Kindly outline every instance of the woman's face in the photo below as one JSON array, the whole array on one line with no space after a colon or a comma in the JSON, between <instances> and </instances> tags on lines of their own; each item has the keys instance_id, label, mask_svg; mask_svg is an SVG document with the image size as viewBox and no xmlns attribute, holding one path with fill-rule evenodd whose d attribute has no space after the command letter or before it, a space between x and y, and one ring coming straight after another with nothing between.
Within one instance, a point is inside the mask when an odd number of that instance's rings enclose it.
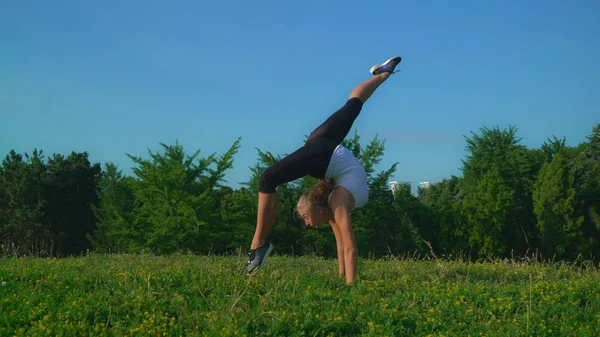
<instances>
[{"instance_id":1,"label":"woman's face","mask_svg":"<svg viewBox=\"0 0 600 337\"><path fill-rule=\"evenodd\" d=\"M303 212L300 214L304 221L306 226L314 228L319 228L323 226L327 222L331 219L330 213L329 209L322 207L316 207L311 213Z\"/></svg>"}]
</instances>

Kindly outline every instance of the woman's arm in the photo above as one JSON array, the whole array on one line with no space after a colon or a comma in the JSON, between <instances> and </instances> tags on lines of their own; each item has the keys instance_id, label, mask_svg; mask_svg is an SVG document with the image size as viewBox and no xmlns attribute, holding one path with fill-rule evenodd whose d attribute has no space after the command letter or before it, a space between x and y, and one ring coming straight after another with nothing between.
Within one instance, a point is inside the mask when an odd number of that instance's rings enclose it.
<instances>
[{"instance_id":1,"label":"woman's arm","mask_svg":"<svg viewBox=\"0 0 600 337\"><path fill-rule=\"evenodd\" d=\"M345 275L344 252L344 247L342 239L340 232L340 230L334 220L331 220L330 223L333 230L336 241L337 251L339 270L339 275L342 277L346 276Z\"/></svg>"},{"instance_id":2,"label":"woman's arm","mask_svg":"<svg viewBox=\"0 0 600 337\"><path fill-rule=\"evenodd\" d=\"M338 186L331 197L330 204L334 221L339 229L341 238L343 243L343 251L346 280L346 284L351 284L354 280L356 273L358 251L351 221L350 212L354 206L354 199L351 193L345 188L341 186Z\"/></svg>"},{"instance_id":3,"label":"woman's arm","mask_svg":"<svg viewBox=\"0 0 600 337\"><path fill-rule=\"evenodd\" d=\"M345 206L339 206L335 208L334 213L335 220L339 227L342 240L344 244L344 257L346 277L346 283L351 284L354 280L356 273L357 260L358 252L355 237L350 218L349 212Z\"/></svg>"}]
</instances>

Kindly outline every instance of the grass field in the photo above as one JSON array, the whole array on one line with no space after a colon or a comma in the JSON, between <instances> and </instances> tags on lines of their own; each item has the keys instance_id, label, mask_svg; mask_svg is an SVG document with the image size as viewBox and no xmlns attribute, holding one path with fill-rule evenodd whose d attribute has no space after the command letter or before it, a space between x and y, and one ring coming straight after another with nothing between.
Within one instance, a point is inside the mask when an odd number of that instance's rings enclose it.
<instances>
[{"instance_id":1,"label":"grass field","mask_svg":"<svg viewBox=\"0 0 600 337\"><path fill-rule=\"evenodd\" d=\"M567 264L518 264L498 262L474 264L457 261L359 260L358 281L350 288L337 276L337 261L308 257L298 258L274 256L257 276L249 277L244 274L245 257L188 256L182 255L159 257L148 255L93 255L80 258L58 259L8 258L0 259L0 336L527 336L600 336L600 277L598 267L582 268Z\"/></svg>"}]
</instances>

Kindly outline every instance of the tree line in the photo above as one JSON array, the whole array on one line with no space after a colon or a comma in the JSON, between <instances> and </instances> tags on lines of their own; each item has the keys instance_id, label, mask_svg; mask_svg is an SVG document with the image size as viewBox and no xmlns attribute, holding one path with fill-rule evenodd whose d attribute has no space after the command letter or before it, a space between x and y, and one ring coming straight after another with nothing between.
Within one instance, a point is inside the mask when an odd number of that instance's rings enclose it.
<instances>
[{"instance_id":1,"label":"tree line","mask_svg":"<svg viewBox=\"0 0 600 337\"><path fill-rule=\"evenodd\" d=\"M578 146L567 146L565 138L550 137L538 148L532 149L520 144L516 128L483 128L465 138L467 154L462 161L462 176L451 176L413 194L409 185L402 185L392 194L388 182L396 171L397 163L381 171L375 171L385 152L385 141L376 137L364 145L357 133L342 142L363 164L367 172L370 200L366 206L355 211L352 216L360 255L375 257L394 255L434 254L452 256L460 254L474 259L522 257L534 253L549 259L573 260L580 256L596 259L600 252L600 123ZM133 164L131 176L127 176L113 163L90 163L88 153L54 154L46 160L43 151L34 150L31 154L8 153L0 165L0 242L3 255L71 256L93 251L104 253L125 253L150 252L157 254L185 253L200 254L224 254L248 250L254 232L257 209L258 181L261 171L284 156L257 149L257 163L250 168L249 179L236 189L226 186L225 173L232 167L241 143L239 137L224 154L200 156L200 149L189 155L178 141L171 145L161 143L161 151L149 152L146 157L128 155ZM326 257L335 257L335 240L329 225L320 230L307 229L294 211L299 195L316 182L315 178L305 177L279 187L280 207L271 237L279 254L316 254Z\"/></svg>"}]
</instances>

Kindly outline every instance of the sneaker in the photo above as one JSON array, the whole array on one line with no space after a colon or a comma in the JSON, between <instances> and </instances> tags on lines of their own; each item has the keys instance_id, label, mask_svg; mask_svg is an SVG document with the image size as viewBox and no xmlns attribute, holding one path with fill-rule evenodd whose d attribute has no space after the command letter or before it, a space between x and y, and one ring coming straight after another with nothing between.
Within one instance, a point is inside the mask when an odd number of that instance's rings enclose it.
<instances>
[{"instance_id":1,"label":"sneaker","mask_svg":"<svg viewBox=\"0 0 600 337\"><path fill-rule=\"evenodd\" d=\"M249 259L247 265L248 274L252 275L256 273L261 269L270 253L271 253L274 247L271 243L267 242L263 246L249 252Z\"/></svg>"},{"instance_id":2,"label":"sneaker","mask_svg":"<svg viewBox=\"0 0 600 337\"><path fill-rule=\"evenodd\" d=\"M395 73L394 68L402 61L401 57L397 56L389 59L385 62L382 64L378 64L374 66L370 69L370 73L374 74L372 75L377 75L386 72L393 73L391 74Z\"/></svg>"}]
</instances>

